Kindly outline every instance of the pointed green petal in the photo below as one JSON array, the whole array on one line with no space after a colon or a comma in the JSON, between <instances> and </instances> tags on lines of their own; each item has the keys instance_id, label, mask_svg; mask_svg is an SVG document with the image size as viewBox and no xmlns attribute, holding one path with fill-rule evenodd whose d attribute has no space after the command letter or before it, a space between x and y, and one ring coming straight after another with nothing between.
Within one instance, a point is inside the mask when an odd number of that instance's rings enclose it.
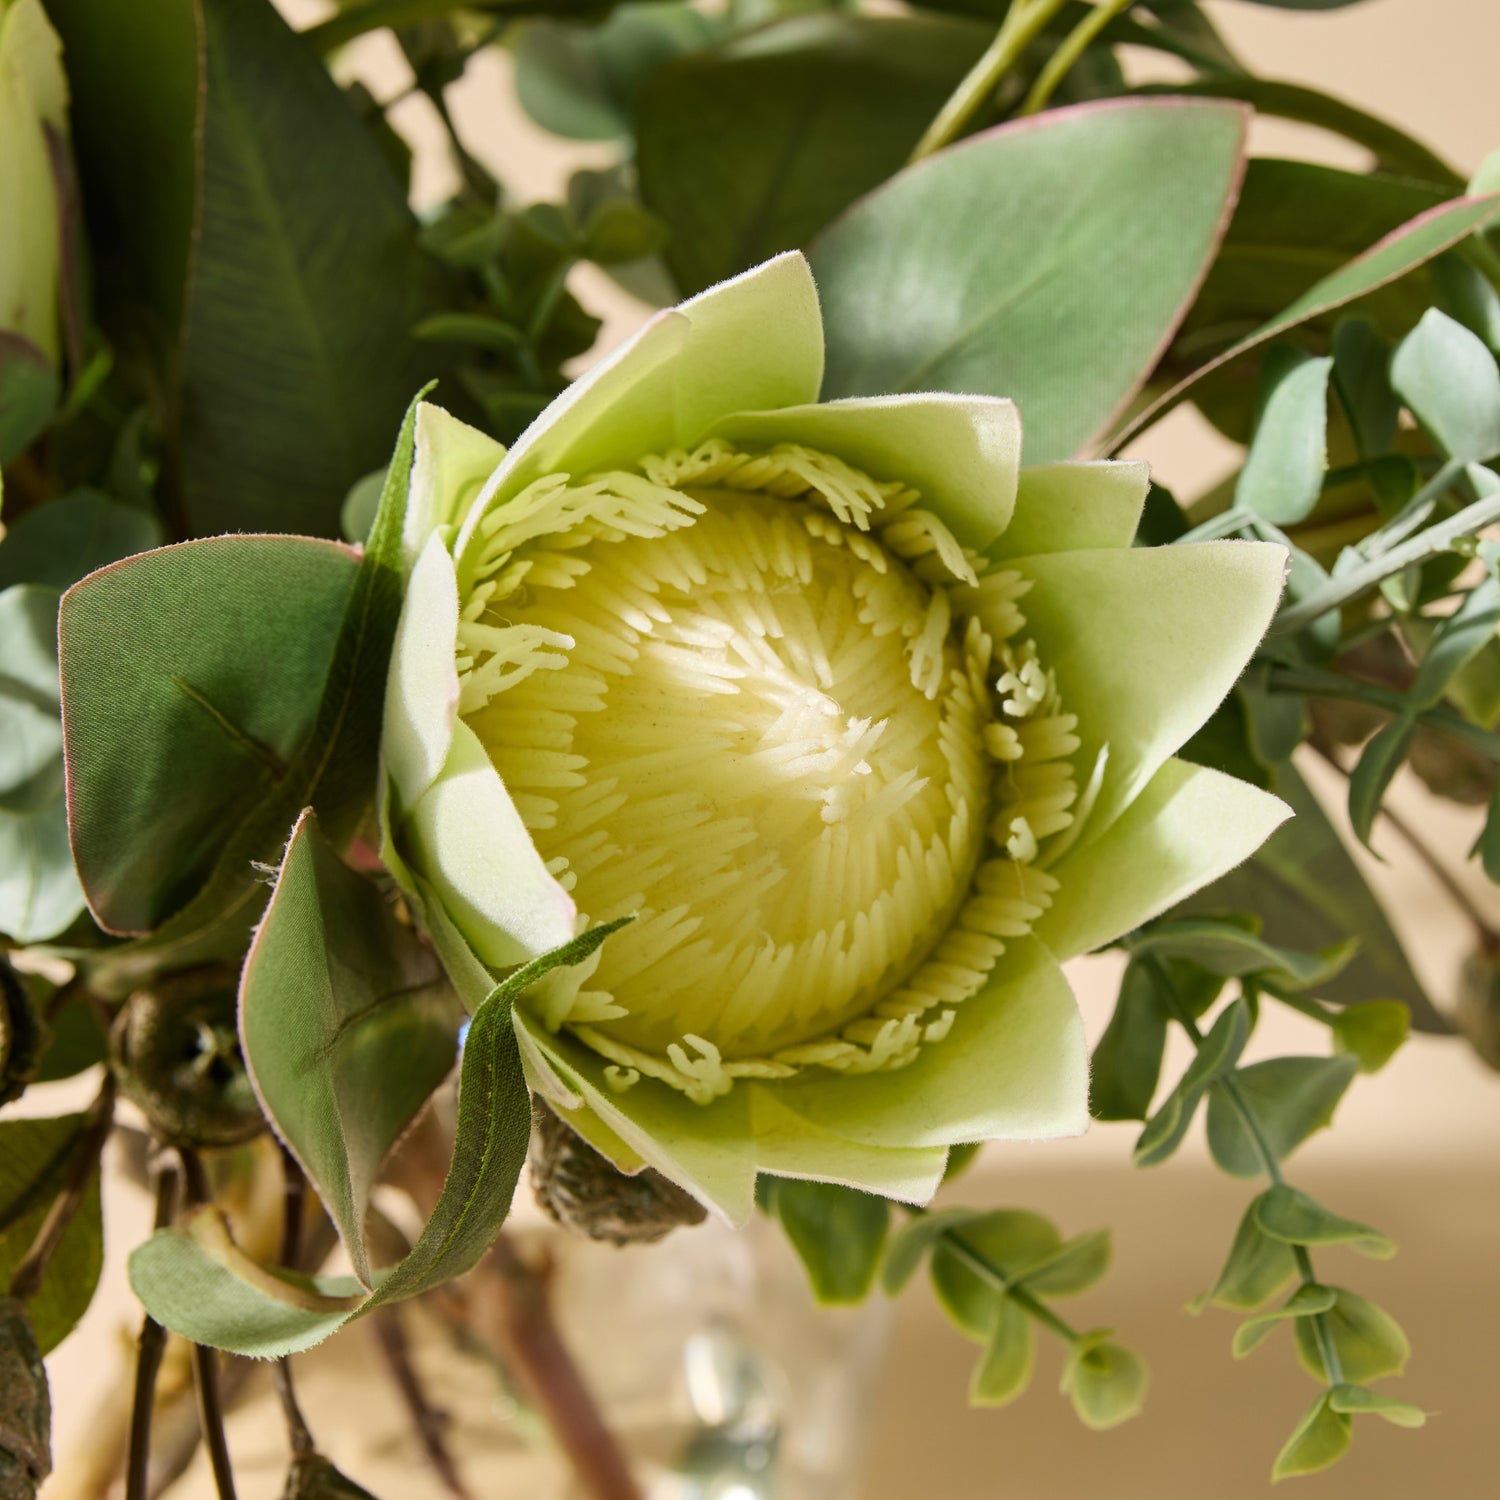
<instances>
[{"instance_id":1,"label":"pointed green petal","mask_svg":"<svg viewBox=\"0 0 1500 1500\"><path fill-rule=\"evenodd\" d=\"M645 1162L736 1225L747 1221L754 1209L755 1162L746 1089L739 1087L709 1105L696 1105L664 1084L645 1078L620 1093L611 1089L604 1078L605 1061L566 1033L549 1034L522 1005L514 1011L524 1059L544 1060L557 1080L584 1101L582 1109L562 1115L596 1150L615 1159L610 1143L622 1143L632 1154L630 1160L615 1162L629 1172Z\"/></svg>"},{"instance_id":2,"label":"pointed green petal","mask_svg":"<svg viewBox=\"0 0 1500 1500\"><path fill-rule=\"evenodd\" d=\"M1051 464L1021 470L1014 514L1007 529L986 552L995 561L1075 550L1130 547L1150 484L1149 466L1143 463L1101 461Z\"/></svg>"},{"instance_id":3,"label":"pointed green petal","mask_svg":"<svg viewBox=\"0 0 1500 1500\"><path fill-rule=\"evenodd\" d=\"M818 1127L780 1102L775 1089L751 1082L748 1087L756 1160L760 1169L780 1176L842 1184L906 1202L924 1204L931 1200L942 1180L948 1157L947 1147L899 1148L863 1144Z\"/></svg>"},{"instance_id":4,"label":"pointed green petal","mask_svg":"<svg viewBox=\"0 0 1500 1500\"><path fill-rule=\"evenodd\" d=\"M1292 811L1285 803L1257 788L1216 771L1171 758L1158 772L1145 790L1104 834L1064 857L1052 871L1062 883L1050 909L1037 924L1036 933L1062 960L1088 952L1134 928L1244 861Z\"/></svg>"},{"instance_id":5,"label":"pointed green petal","mask_svg":"<svg viewBox=\"0 0 1500 1500\"><path fill-rule=\"evenodd\" d=\"M563 944L573 936L576 917L574 904L546 868L501 780L473 731L460 720L455 724L452 747L441 774L410 813L404 845L411 864L429 880L442 906L481 961L495 968L511 966Z\"/></svg>"},{"instance_id":6,"label":"pointed green petal","mask_svg":"<svg viewBox=\"0 0 1500 1500\"><path fill-rule=\"evenodd\" d=\"M1079 766L1092 767L1102 746L1109 746L1103 786L1079 843L1099 837L1174 752L1204 723L1232 686L1267 628L1281 591L1287 552L1273 544L1226 541L1144 549L1091 550L1020 559L1014 566L1035 584L1020 603L1044 664L1055 671L1065 709L1078 714Z\"/></svg>"},{"instance_id":7,"label":"pointed green petal","mask_svg":"<svg viewBox=\"0 0 1500 1500\"><path fill-rule=\"evenodd\" d=\"M817 402L823 371L823 332L816 290L809 265L801 253L789 252L705 291L677 308L692 328L677 368L675 443L689 447L701 440L719 419L736 412L769 410ZM636 454L652 450L640 445Z\"/></svg>"},{"instance_id":8,"label":"pointed green petal","mask_svg":"<svg viewBox=\"0 0 1500 1500\"><path fill-rule=\"evenodd\" d=\"M389 663L381 745L383 773L393 782L400 809L411 809L438 777L451 750L459 691L455 655L459 611L454 564L440 537L431 534L411 574Z\"/></svg>"},{"instance_id":9,"label":"pointed green petal","mask_svg":"<svg viewBox=\"0 0 1500 1500\"><path fill-rule=\"evenodd\" d=\"M1021 448L1020 418L1013 403L995 398L923 394L857 399L774 411L738 413L718 423L712 433L734 443L797 443L834 454L881 481L901 480L921 491L924 506L938 516L962 544L980 550L994 542L1010 521L1015 498Z\"/></svg>"},{"instance_id":10,"label":"pointed green petal","mask_svg":"<svg viewBox=\"0 0 1500 1500\"><path fill-rule=\"evenodd\" d=\"M505 448L487 435L458 420L441 407L423 401L418 407L415 430L415 454L402 539L406 563L410 567L435 529L459 524L491 475L505 458Z\"/></svg>"},{"instance_id":11,"label":"pointed green petal","mask_svg":"<svg viewBox=\"0 0 1500 1500\"><path fill-rule=\"evenodd\" d=\"M901 1148L944 1146L991 1139L1045 1139L1079 1134L1087 1127L1087 1049L1077 1004L1055 959L1033 938L1011 944L983 991L959 1005L950 1031L942 1041L924 1046L913 1063L899 1070L859 1075L812 1072L773 1086L782 1105L822 1128L865 1144Z\"/></svg>"}]
</instances>

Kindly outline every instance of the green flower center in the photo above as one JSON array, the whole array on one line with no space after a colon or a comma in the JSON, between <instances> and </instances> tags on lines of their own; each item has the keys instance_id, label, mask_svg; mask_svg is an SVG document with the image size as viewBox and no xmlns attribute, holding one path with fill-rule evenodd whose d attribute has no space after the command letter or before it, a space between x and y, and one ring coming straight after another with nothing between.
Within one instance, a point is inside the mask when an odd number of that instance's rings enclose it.
<instances>
[{"instance_id":1,"label":"green flower center","mask_svg":"<svg viewBox=\"0 0 1500 1500\"><path fill-rule=\"evenodd\" d=\"M707 1100L744 1076L785 1076L804 1067L897 1067L947 1030L954 1007L977 991L1005 947L1040 915L1054 885L1037 864L1043 842L1073 823L1072 727L1030 642L1014 643L1024 582L1014 573L985 578L910 490L876 483L828 456L793 448L755 456L712 444L578 484L554 475L484 517L461 557L460 710L487 749L543 857L591 923L634 912L638 919L606 943L592 972L559 974L542 993L543 1012L610 1059L621 1087L645 1072Z\"/></svg>"}]
</instances>

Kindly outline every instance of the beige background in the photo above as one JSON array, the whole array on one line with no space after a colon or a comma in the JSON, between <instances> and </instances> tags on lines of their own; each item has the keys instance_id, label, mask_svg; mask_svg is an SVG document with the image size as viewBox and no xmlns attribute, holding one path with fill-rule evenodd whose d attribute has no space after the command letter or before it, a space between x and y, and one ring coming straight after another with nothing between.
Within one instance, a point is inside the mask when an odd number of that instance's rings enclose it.
<instances>
[{"instance_id":1,"label":"beige background","mask_svg":"<svg viewBox=\"0 0 1500 1500\"><path fill-rule=\"evenodd\" d=\"M1272 1455L1315 1389L1297 1370L1284 1335L1241 1364L1229 1360L1230 1316L1188 1317L1182 1306L1212 1280L1253 1186L1229 1182L1212 1169L1197 1135L1174 1162L1146 1173L1131 1169L1129 1127L1097 1127L1083 1139L1041 1147L992 1147L954 1193L958 1202L1031 1207L1053 1215L1068 1233L1113 1224L1117 1265L1103 1286L1068 1310L1078 1326L1112 1325L1151 1362L1153 1384L1146 1416L1108 1435L1082 1430L1054 1389L1061 1356L1044 1342L1035 1387L1021 1404L1000 1412L968 1412L963 1396L974 1351L945 1325L920 1285L897 1305L892 1352L879 1385L862 1500L1066 1500L1085 1495L1230 1500L1264 1493ZM1494 1433L1500 1339L1500 1083L1458 1045L1418 1039L1378 1078L1357 1082L1335 1128L1295 1157L1291 1177L1347 1215L1378 1223L1403 1245L1397 1260L1380 1265L1333 1252L1318 1264L1393 1311L1416 1347L1408 1376L1387 1388L1438 1413L1418 1435L1362 1421L1353 1455L1331 1474L1301 1483L1308 1495L1479 1500L1500 1492ZM1495 0L1372 0L1347 11L1307 15L1225 0L1208 7L1257 72L1315 83L1396 120L1467 170L1500 143L1500 9ZM96 1397L119 1376L122 1341L135 1326L120 1262L148 1225L140 1197L118 1182L112 1186L105 1295L52 1361L60 1450L85 1434ZM337 1430L336 1457L414 1475L417 1460L395 1410L370 1374L371 1349L357 1330L302 1363L310 1416ZM504 57L483 57L452 99L478 154L495 164L523 199L552 193L563 172L602 153L558 147L506 104ZM1376 840L1391 862L1373 871L1437 996L1449 995L1467 936L1440 893L1387 833ZM1137 446L1182 493L1222 472L1230 456L1210 432L1184 414ZM1257 150L1360 165L1347 145L1271 123L1256 128ZM1439 845L1457 857L1470 841L1469 823L1405 784L1401 795ZM1107 1021L1115 960L1076 964L1074 974L1093 1034ZM279 1419L262 1404L235 1419L236 1452L278 1452ZM1317 1048L1321 1038L1297 1017L1276 1017L1256 1043L1261 1052ZM400 67L387 43L372 37L350 62L382 81L382 98L400 91ZM600 349L629 333L641 310L616 299ZM424 158L417 193L431 203L447 188L443 163ZM274 1461L247 1469L242 1495L275 1494ZM402 128L431 139L421 101L401 107ZM1467 882L1500 921L1497 895L1470 870ZM322 13L318 0L284 0L299 23ZM439 1492L415 1477L385 1499ZM198 1470L182 1493L209 1494ZM27 1103L39 1111L57 1107L38 1090ZM600 288L585 277L578 290L594 304Z\"/></svg>"}]
</instances>

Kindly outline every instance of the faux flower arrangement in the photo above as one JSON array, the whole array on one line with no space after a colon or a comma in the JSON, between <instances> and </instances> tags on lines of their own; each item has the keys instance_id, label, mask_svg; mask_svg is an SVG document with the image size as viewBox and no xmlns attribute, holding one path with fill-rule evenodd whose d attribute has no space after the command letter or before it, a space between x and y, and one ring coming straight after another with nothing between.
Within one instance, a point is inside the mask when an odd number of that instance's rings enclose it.
<instances>
[{"instance_id":1,"label":"faux flower arrangement","mask_svg":"<svg viewBox=\"0 0 1500 1500\"><path fill-rule=\"evenodd\" d=\"M266 0L166 0L141 18L100 0L4 0L0 13L0 446L8 530L0 541L0 909L4 1098L94 1070L98 1089L83 1113L7 1119L0 1199L0 1481L33 1496L52 1466L45 1355L77 1324L100 1274L100 1156L134 1114L151 1145L157 1229L129 1258L145 1317L120 1472L143 1500L167 1333L188 1341L218 1493L234 1494L215 1350L276 1360L293 1453L286 1495L365 1494L318 1453L293 1395L291 1354L484 1265L529 1285L502 1229L529 1151L541 1201L577 1232L644 1243L702 1217L779 1219L824 1301L897 1291L925 1261L955 1323L982 1346L972 1398L1004 1405L1029 1383L1034 1326L1066 1341L1063 1386L1084 1424L1107 1429L1142 1409L1145 1365L1107 1332L1078 1332L1050 1306L1105 1274L1107 1237L1064 1238L1035 1214L925 1207L984 1141L1076 1136L1094 1118L1142 1120L1136 1162L1165 1161L1202 1111L1214 1159L1232 1176L1263 1177L1208 1301L1245 1312L1236 1354L1288 1321L1319 1393L1274 1464L1280 1478L1334 1463L1363 1413L1420 1426L1422 1410L1372 1387L1408 1354L1391 1316L1315 1272L1324 1245L1388 1255L1390 1240L1291 1186L1281 1163L1416 1026L1447 1030L1292 757L1304 743L1348 765L1350 822L1363 840L1407 757L1442 791L1483 801L1495 781L1500 422L1499 174L1466 183L1416 141L1333 100L1249 77L1197 5L1012 0L960 18L933 7L582 5L528 21L525 6L364 1L295 33ZM578 173L565 203L515 209L456 132L457 195L420 224L406 206L404 149L363 85L338 86L320 58L390 26L431 102L486 48L513 50L519 98L546 127L625 141L617 171ZM1185 398L1246 448L1235 484L1185 507L1113 451ZM418 1233L395 1247L370 1212L396 1146L457 1066L453 1152ZM1328 201L1375 227L1321 279L1284 266L1247 286L1231 259L1290 198L1321 247ZM584 261L673 303L572 381L561 371L594 337L568 277ZM1245 158L1249 105L1339 129L1378 157L1368 176ZM1129 954L1113 1020L1091 1056L1062 962L1113 944ZM1290 1004L1328 1027L1328 1055L1240 1063L1259 1013ZM1460 1023L1494 1060L1493 946L1483 926ZM1117 49L1168 51L1200 75L1172 97L1127 85ZM591 1494L637 1494L625 1455L589 1456L565 1422L557 1432ZM288 1205L271 1240L245 1204L270 1130ZM518 1345L501 1350L541 1411L557 1408L555 1380ZM1191 1066L1160 1087L1170 1030L1192 1041ZM1475 851L1500 876L1493 814ZM336 1233L349 1274L322 1265Z\"/></svg>"}]
</instances>

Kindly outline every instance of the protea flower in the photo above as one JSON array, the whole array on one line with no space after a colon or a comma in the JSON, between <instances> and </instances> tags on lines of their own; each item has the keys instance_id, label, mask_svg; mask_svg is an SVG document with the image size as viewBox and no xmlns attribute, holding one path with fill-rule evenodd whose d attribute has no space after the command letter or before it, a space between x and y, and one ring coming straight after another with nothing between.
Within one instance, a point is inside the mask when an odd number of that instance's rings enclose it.
<instances>
[{"instance_id":1,"label":"protea flower","mask_svg":"<svg viewBox=\"0 0 1500 1500\"><path fill-rule=\"evenodd\" d=\"M67 85L61 62L61 46L38 0L0 0L0 226L0 334L22 338L55 366L59 357L60 219L54 153L67 147Z\"/></svg>"},{"instance_id":2,"label":"protea flower","mask_svg":"<svg viewBox=\"0 0 1500 1500\"><path fill-rule=\"evenodd\" d=\"M471 1003L508 967L564 942L583 925L635 914L587 966L551 973L514 1015L530 1084L583 1137L627 1172L649 1164L734 1220L749 1214L757 1171L850 1184L913 1202L932 1195L954 1143L1078 1134L1087 1124L1087 1056L1080 1017L1059 962L1108 942L1244 859L1288 812L1279 801L1230 777L1171 758L1227 692L1268 624L1282 583L1283 550L1244 542L1131 549L1148 477L1140 464L1074 463L1022 471L1020 417L1009 401L939 394L818 403L823 335L807 262L787 254L663 314L555 402L508 452L431 405L420 411L406 538L412 570L390 674L382 754L386 855Z\"/></svg>"}]
</instances>

